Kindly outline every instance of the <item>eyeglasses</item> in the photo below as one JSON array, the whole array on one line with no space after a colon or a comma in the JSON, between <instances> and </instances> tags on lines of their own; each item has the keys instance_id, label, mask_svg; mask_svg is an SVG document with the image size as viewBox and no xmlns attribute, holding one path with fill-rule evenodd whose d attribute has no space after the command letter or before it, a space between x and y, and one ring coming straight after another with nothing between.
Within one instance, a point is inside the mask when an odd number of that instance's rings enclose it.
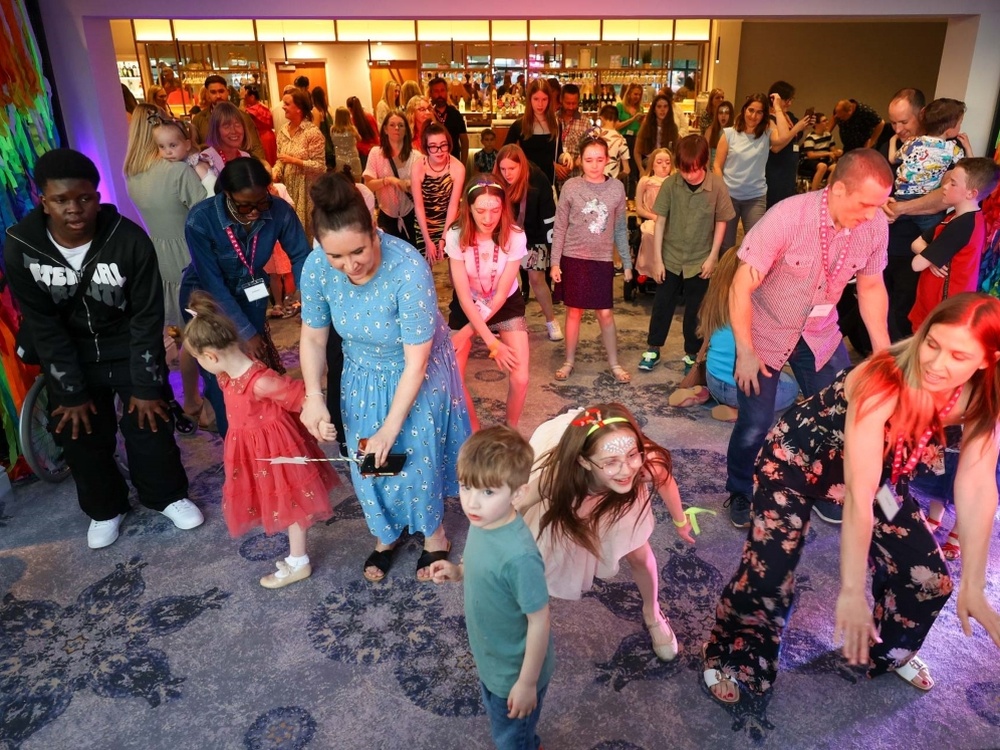
<instances>
[{"instance_id":1,"label":"eyeglasses","mask_svg":"<svg viewBox=\"0 0 1000 750\"><path fill-rule=\"evenodd\" d=\"M443 143L441 144L427 144L427 151L431 153L445 152L451 149L448 143Z\"/></svg>"},{"instance_id":2,"label":"eyeglasses","mask_svg":"<svg viewBox=\"0 0 1000 750\"><path fill-rule=\"evenodd\" d=\"M602 464L587 459L594 467L602 471L606 476L613 477L619 474L626 465L631 469L637 469L642 466L645 460L644 453L639 450L635 450L621 458L613 458Z\"/></svg>"},{"instance_id":3,"label":"eyeglasses","mask_svg":"<svg viewBox=\"0 0 1000 750\"><path fill-rule=\"evenodd\" d=\"M242 216L248 215L256 211L261 212L269 210L272 205L272 198L269 195L258 202L252 203L244 203L238 202L228 197L229 205L232 211Z\"/></svg>"}]
</instances>

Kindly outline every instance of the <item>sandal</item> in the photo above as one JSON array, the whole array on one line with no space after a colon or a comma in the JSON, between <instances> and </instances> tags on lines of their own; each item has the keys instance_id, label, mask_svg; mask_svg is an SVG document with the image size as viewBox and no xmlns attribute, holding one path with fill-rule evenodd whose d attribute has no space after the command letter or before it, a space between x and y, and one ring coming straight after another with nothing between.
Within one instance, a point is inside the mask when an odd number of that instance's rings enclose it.
<instances>
[{"instance_id":1,"label":"sandal","mask_svg":"<svg viewBox=\"0 0 1000 750\"><path fill-rule=\"evenodd\" d=\"M957 561L961 556L961 550L958 535L953 531L949 533L945 544L941 545L941 552L946 561Z\"/></svg>"},{"instance_id":2,"label":"sandal","mask_svg":"<svg viewBox=\"0 0 1000 750\"><path fill-rule=\"evenodd\" d=\"M283 316L282 317L287 319L294 317L300 313L301 303L295 302L288 305L286 305Z\"/></svg>"},{"instance_id":3,"label":"sandal","mask_svg":"<svg viewBox=\"0 0 1000 750\"><path fill-rule=\"evenodd\" d=\"M365 579L371 582L378 582L383 580L386 576L392 564L392 554L395 550L395 547L384 550L375 550L366 558L363 568L363 575ZM381 575L373 575L368 572L368 567L373 567L380 571Z\"/></svg>"},{"instance_id":4,"label":"sandal","mask_svg":"<svg viewBox=\"0 0 1000 750\"><path fill-rule=\"evenodd\" d=\"M714 700L724 705L734 705L739 703L741 695L739 684L736 680L721 670L717 669L704 669L702 677L702 682L710 697ZM736 693L734 698L729 700L721 697L711 690L714 686L725 684L731 684L735 687Z\"/></svg>"},{"instance_id":5,"label":"sandal","mask_svg":"<svg viewBox=\"0 0 1000 750\"><path fill-rule=\"evenodd\" d=\"M419 575L420 571L430 567L435 562L443 560L447 560L451 548L451 544L449 540L447 548L443 550L433 551L423 550L417 561L416 568L416 577L419 582L428 582L432 580L430 576L422 579Z\"/></svg>"},{"instance_id":6,"label":"sandal","mask_svg":"<svg viewBox=\"0 0 1000 750\"><path fill-rule=\"evenodd\" d=\"M631 375L625 368L618 364L610 365L610 371L616 382L623 384L631 382Z\"/></svg>"},{"instance_id":7,"label":"sandal","mask_svg":"<svg viewBox=\"0 0 1000 750\"><path fill-rule=\"evenodd\" d=\"M281 318L285 316L284 308L280 305L274 305L268 312L268 317L273 318Z\"/></svg>"},{"instance_id":8,"label":"sandal","mask_svg":"<svg viewBox=\"0 0 1000 750\"><path fill-rule=\"evenodd\" d=\"M645 626L650 634L653 650L658 659L665 662L669 662L676 658L679 651L677 639L667 619L664 617L653 622L645 622ZM657 635L661 636L658 644Z\"/></svg>"},{"instance_id":9,"label":"sandal","mask_svg":"<svg viewBox=\"0 0 1000 750\"><path fill-rule=\"evenodd\" d=\"M559 369L555 372L554 377L556 381L566 381L574 371L574 363L566 360Z\"/></svg>"},{"instance_id":10,"label":"sandal","mask_svg":"<svg viewBox=\"0 0 1000 750\"><path fill-rule=\"evenodd\" d=\"M928 666L918 656L914 655L907 663L895 669L895 674L916 688L923 691L928 691L934 686L934 682L930 675ZM921 680L929 684L922 684Z\"/></svg>"}]
</instances>

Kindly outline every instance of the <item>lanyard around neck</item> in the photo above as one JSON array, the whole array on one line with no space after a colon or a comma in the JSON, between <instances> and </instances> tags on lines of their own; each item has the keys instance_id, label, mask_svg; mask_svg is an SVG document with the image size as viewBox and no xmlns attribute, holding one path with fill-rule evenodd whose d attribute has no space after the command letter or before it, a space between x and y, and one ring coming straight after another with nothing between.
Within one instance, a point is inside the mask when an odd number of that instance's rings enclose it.
<instances>
[{"instance_id":1,"label":"lanyard around neck","mask_svg":"<svg viewBox=\"0 0 1000 750\"><path fill-rule=\"evenodd\" d=\"M250 261L248 262L240 245L231 227L227 226L226 231L235 252L239 259L252 275L254 275L254 265L257 246L259 235L259 231L253 238L250 250Z\"/></svg>"},{"instance_id":2,"label":"lanyard around neck","mask_svg":"<svg viewBox=\"0 0 1000 750\"><path fill-rule=\"evenodd\" d=\"M891 481L894 486L901 477L910 475L916 466L933 433L932 428L928 426L911 452L905 466L902 462L904 443L904 438L901 434L897 440L891 474ZM962 393L963 386L959 386L954 392L948 402L938 413L939 420L943 420L954 407Z\"/></svg>"}]
</instances>

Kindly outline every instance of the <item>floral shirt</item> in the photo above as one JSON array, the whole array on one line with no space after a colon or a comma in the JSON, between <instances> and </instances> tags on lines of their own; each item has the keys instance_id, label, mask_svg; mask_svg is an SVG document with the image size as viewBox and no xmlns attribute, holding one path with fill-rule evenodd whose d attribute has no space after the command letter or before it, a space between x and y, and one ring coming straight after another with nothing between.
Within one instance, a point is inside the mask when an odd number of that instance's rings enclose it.
<instances>
[{"instance_id":1,"label":"floral shirt","mask_svg":"<svg viewBox=\"0 0 1000 750\"><path fill-rule=\"evenodd\" d=\"M896 171L895 196L919 196L927 194L939 186L946 171L962 159L966 154L956 140L946 140L938 137L925 135L916 137L907 141L901 150L902 160Z\"/></svg>"}]
</instances>

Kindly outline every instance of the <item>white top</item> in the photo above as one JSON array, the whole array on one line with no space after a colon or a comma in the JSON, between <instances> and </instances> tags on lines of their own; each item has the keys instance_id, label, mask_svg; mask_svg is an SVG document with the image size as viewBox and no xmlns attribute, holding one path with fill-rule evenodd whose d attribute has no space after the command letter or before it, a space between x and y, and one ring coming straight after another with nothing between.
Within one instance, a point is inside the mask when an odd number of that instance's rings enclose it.
<instances>
[{"instance_id":1,"label":"white top","mask_svg":"<svg viewBox=\"0 0 1000 750\"><path fill-rule=\"evenodd\" d=\"M47 230L48 238L59 251L64 258L75 271L80 271L86 254L92 245L92 241L89 241L83 245L75 248L67 248L61 245L56 241L51 233Z\"/></svg>"},{"instance_id":2,"label":"white top","mask_svg":"<svg viewBox=\"0 0 1000 750\"><path fill-rule=\"evenodd\" d=\"M457 260L464 260L471 294L474 300L482 299L487 301L493 298L493 288L502 276L508 262L519 264L520 260L527 255L527 244L526 235L522 230L511 230L507 251L501 248L497 254L497 263L493 262L496 245L490 240L478 244L478 274L477 269L476 247L460 248L459 243L459 228L453 227L445 233L445 250L449 258ZM508 298L519 292L516 278L508 294Z\"/></svg>"}]
</instances>

